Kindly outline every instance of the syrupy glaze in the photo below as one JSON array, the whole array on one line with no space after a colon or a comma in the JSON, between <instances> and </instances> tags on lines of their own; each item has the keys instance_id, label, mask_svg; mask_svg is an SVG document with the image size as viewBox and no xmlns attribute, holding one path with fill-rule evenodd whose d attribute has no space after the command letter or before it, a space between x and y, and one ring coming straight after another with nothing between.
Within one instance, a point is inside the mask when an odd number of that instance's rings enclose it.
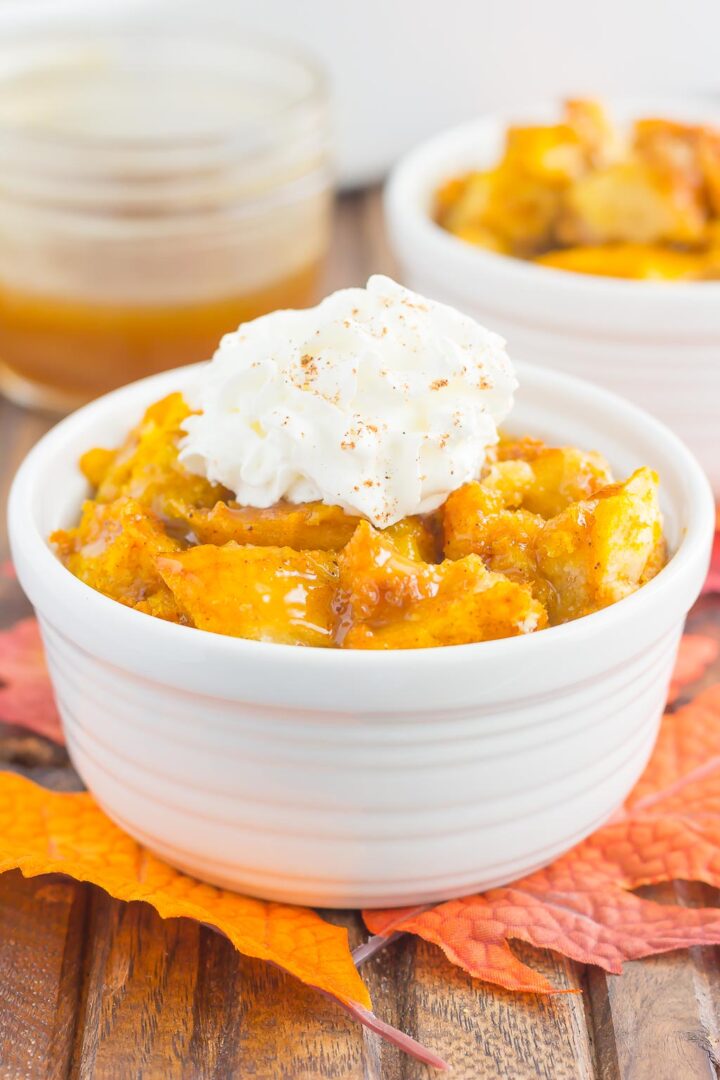
<instances>
[{"instance_id":1,"label":"syrupy glaze","mask_svg":"<svg viewBox=\"0 0 720 1080\"><path fill-rule=\"evenodd\" d=\"M177 366L211 358L222 336L240 324L280 307L305 307L313 301L321 264L317 260L286 277L249 292L209 301L179 305L101 304L47 297L13 290L0 285L0 384L14 399L66 411L125 383Z\"/></svg>"}]
</instances>

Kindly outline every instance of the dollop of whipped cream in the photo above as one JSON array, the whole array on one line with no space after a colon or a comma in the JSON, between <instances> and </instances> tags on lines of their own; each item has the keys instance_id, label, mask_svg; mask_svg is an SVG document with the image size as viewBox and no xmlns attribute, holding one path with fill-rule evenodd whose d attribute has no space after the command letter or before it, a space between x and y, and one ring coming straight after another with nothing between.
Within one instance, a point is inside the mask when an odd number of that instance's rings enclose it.
<instances>
[{"instance_id":1,"label":"dollop of whipped cream","mask_svg":"<svg viewBox=\"0 0 720 1080\"><path fill-rule=\"evenodd\" d=\"M502 338L448 306L427 300L383 276L372 276L366 287L337 291L312 309L278 311L245 324L223 338L213 359L185 391L186 401L199 412L185 420L179 460L191 471L230 488L239 504L265 508L282 499L297 503L319 500L368 519L382 529L406 516L430 511L441 505L452 491L480 475L488 447L497 441L497 428L511 409L517 383Z\"/></svg>"}]
</instances>

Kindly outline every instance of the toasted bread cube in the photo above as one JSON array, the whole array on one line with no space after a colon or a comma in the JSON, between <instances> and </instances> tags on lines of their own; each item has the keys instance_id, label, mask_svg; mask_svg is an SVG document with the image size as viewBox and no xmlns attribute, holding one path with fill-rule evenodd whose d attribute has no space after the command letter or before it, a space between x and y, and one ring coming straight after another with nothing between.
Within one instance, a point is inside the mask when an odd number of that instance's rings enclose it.
<instances>
[{"instance_id":1,"label":"toasted bread cube","mask_svg":"<svg viewBox=\"0 0 720 1080\"><path fill-rule=\"evenodd\" d=\"M569 99L564 102L564 121L575 133L583 146L589 163L595 166L606 164L619 156L622 150L622 142L602 105L597 101L590 99Z\"/></svg>"},{"instance_id":2,"label":"toasted bread cube","mask_svg":"<svg viewBox=\"0 0 720 1080\"><path fill-rule=\"evenodd\" d=\"M515 459L498 462L491 464L481 479L480 483L484 491L495 500L497 504L503 508L514 508L522 505L533 483L533 466L527 462Z\"/></svg>"},{"instance_id":3,"label":"toasted bread cube","mask_svg":"<svg viewBox=\"0 0 720 1080\"><path fill-rule=\"evenodd\" d=\"M584 451L571 447L547 448L538 454L529 464L532 475L532 483L525 489L521 504L524 509L546 518L554 517L573 502L587 498L613 481L612 473L608 462L601 453Z\"/></svg>"},{"instance_id":4,"label":"toasted bread cube","mask_svg":"<svg viewBox=\"0 0 720 1080\"><path fill-rule=\"evenodd\" d=\"M117 456L117 451L100 448L94 448L82 454L79 464L81 470L94 490L100 487L113 464Z\"/></svg>"},{"instance_id":5,"label":"toasted bread cube","mask_svg":"<svg viewBox=\"0 0 720 1080\"><path fill-rule=\"evenodd\" d=\"M285 546L300 550L336 551L344 547L354 533L360 519L344 512L341 508L316 502L296 505L281 503L266 509L237 506L220 502L211 509L187 507L183 516L191 538L203 544L222 545L231 541L258 546ZM435 561L436 540L428 521L417 516L403 519L385 531L399 550L410 556Z\"/></svg>"},{"instance_id":6,"label":"toasted bread cube","mask_svg":"<svg viewBox=\"0 0 720 1080\"><path fill-rule=\"evenodd\" d=\"M550 610L551 622L562 622L581 616L616 602L634 591L660 568L663 559L657 556L662 544L662 520L658 502L658 477L650 468L640 468L626 481L604 487L590 499L574 503L544 525L536 540L535 549L538 569L554 589Z\"/></svg>"},{"instance_id":7,"label":"toasted bread cube","mask_svg":"<svg viewBox=\"0 0 720 1080\"><path fill-rule=\"evenodd\" d=\"M451 212L459 201L463 197L468 180L468 175L450 177L443 182L435 192L434 216L437 221L443 224L445 223L445 215Z\"/></svg>"},{"instance_id":8,"label":"toasted bread cube","mask_svg":"<svg viewBox=\"0 0 720 1080\"><path fill-rule=\"evenodd\" d=\"M495 177L495 171L474 171L446 182L436 195L436 219L443 227L454 233L468 226L482 226L487 210Z\"/></svg>"},{"instance_id":9,"label":"toasted bread cube","mask_svg":"<svg viewBox=\"0 0 720 1080\"><path fill-rule=\"evenodd\" d=\"M174 393L149 407L139 425L131 431L122 447L115 452L94 450L84 456L81 465L90 482L97 486L95 497L98 502L110 502L124 495L136 500L162 516L170 518L181 515L184 505L211 506L230 495L225 489L189 472L178 461L178 446L184 435L181 424L191 413L180 393Z\"/></svg>"},{"instance_id":10,"label":"toasted bread cube","mask_svg":"<svg viewBox=\"0 0 720 1080\"><path fill-rule=\"evenodd\" d=\"M568 124L539 126L513 126L507 129L505 152L501 168L531 177L549 185L565 185L582 175L586 166L586 155L585 148L576 130Z\"/></svg>"},{"instance_id":11,"label":"toasted bread cube","mask_svg":"<svg viewBox=\"0 0 720 1080\"><path fill-rule=\"evenodd\" d=\"M538 478L523 496L521 509L509 510L485 483L474 482L449 495L444 508L445 555L455 559L476 553L490 570L529 587L534 595L547 609L552 623L562 622L614 602L654 576L664 563L662 524L657 501L657 477L649 469L641 469L623 484L603 486L602 479L611 475L603 458L571 449L545 450L525 466ZM557 514L544 519L555 506L560 508ZM591 496L575 501L577 492Z\"/></svg>"},{"instance_id":12,"label":"toasted bread cube","mask_svg":"<svg viewBox=\"0 0 720 1080\"><path fill-rule=\"evenodd\" d=\"M441 544L440 535L442 525L440 515L426 515L406 517L381 531L383 536L390 541L398 552L408 558L423 562L436 563L439 557Z\"/></svg>"},{"instance_id":13,"label":"toasted bread cube","mask_svg":"<svg viewBox=\"0 0 720 1080\"><path fill-rule=\"evenodd\" d=\"M489 518L497 516L503 509L502 501L482 486L480 482L474 481L464 485L449 495L443 507L444 554L447 558L458 559L472 553L486 553L485 534L485 526Z\"/></svg>"},{"instance_id":14,"label":"toasted bread cube","mask_svg":"<svg viewBox=\"0 0 720 1080\"><path fill-rule=\"evenodd\" d=\"M341 508L316 502L294 505L283 502L266 509L260 509L219 502L211 509L186 507L183 513L183 519L192 538L203 544L223 545L231 541L258 546L290 547L297 550L338 550L346 544L354 532L359 519L345 513Z\"/></svg>"},{"instance_id":15,"label":"toasted bread cube","mask_svg":"<svg viewBox=\"0 0 720 1080\"><path fill-rule=\"evenodd\" d=\"M698 147L700 130L698 126L661 118L647 118L637 120L633 126L633 146L638 157L648 162L654 167L675 175L693 189L698 190L702 183L702 171L698 153Z\"/></svg>"},{"instance_id":16,"label":"toasted bread cube","mask_svg":"<svg viewBox=\"0 0 720 1080\"><path fill-rule=\"evenodd\" d=\"M438 567L409 557L399 552L392 540L365 520L361 520L351 540L338 556L339 583L335 607L338 614L338 636L341 640L349 624L348 620L362 621L370 618L381 608L398 612L410 602L431 596L437 587Z\"/></svg>"},{"instance_id":17,"label":"toasted bread cube","mask_svg":"<svg viewBox=\"0 0 720 1080\"><path fill-rule=\"evenodd\" d=\"M522 256L532 254L548 246L551 241L561 205L561 189L551 186L535 177L507 172L500 169L496 174L491 188L487 207L481 223L495 233L509 252Z\"/></svg>"},{"instance_id":18,"label":"toasted bread cube","mask_svg":"<svg viewBox=\"0 0 720 1080\"><path fill-rule=\"evenodd\" d=\"M159 518L135 500L122 497L110 503L88 501L84 504L79 525L69 530L57 530L50 538L65 566L77 577L96 590L124 604L171 621L186 621L156 569L155 558L160 554L178 551L180 544L165 533Z\"/></svg>"},{"instance_id":19,"label":"toasted bread cube","mask_svg":"<svg viewBox=\"0 0 720 1080\"><path fill-rule=\"evenodd\" d=\"M616 242L647 244L662 242L696 243L702 240L706 219L706 213L699 192L683 178L655 167L651 163L638 159L629 159L590 173L580 179L567 191L562 218L558 225L558 235L565 244L602 244Z\"/></svg>"},{"instance_id":20,"label":"toasted bread cube","mask_svg":"<svg viewBox=\"0 0 720 1080\"><path fill-rule=\"evenodd\" d=\"M531 462L548 448L542 440L529 436L516 437L501 432L499 441L495 448L495 457L498 462L519 460Z\"/></svg>"},{"instance_id":21,"label":"toasted bread cube","mask_svg":"<svg viewBox=\"0 0 720 1080\"><path fill-rule=\"evenodd\" d=\"M443 213L440 223L451 232L465 239L472 239L473 230L484 246L503 252L523 254L542 250L548 243L561 203L559 190L532 176L506 169L502 166L484 173L473 173L468 176L462 194L454 206Z\"/></svg>"},{"instance_id":22,"label":"toasted bread cube","mask_svg":"<svg viewBox=\"0 0 720 1080\"><path fill-rule=\"evenodd\" d=\"M534 597L547 607L549 587L538 571L535 556L535 542L545 522L540 516L523 509L506 509L482 483L474 482L464 486L449 496L444 508L445 553L448 558L457 559L473 554L478 555L490 570L529 587ZM530 466L522 462L529 471Z\"/></svg>"},{"instance_id":23,"label":"toasted bread cube","mask_svg":"<svg viewBox=\"0 0 720 1080\"><path fill-rule=\"evenodd\" d=\"M534 261L541 265L571 272L639 280L681 280L703 277L709 264L705 251L686 251L669 248L660 244L613 243L613 244L581 246L561 249L536 257Z\"/></svg>"},{"instance_id":24,"label":"toasted bread cube","mask_svg":"<svg viewBox=\"0 0 720 1080\"><path fill-rule=\"evenodd\" d=\"M471 553L482 554L485 559L490 553L486 539L488 522L499 517L510 526L515 514L508 511L521 505L533 482L533 473L530 464L521 460L510 460L494 464L482 481L474 481L464 485L448 496L442 511L445 555L449 558L458 558Z\"/></svg>"},{"instance_id":25,"label":"toasted bread cube","mask_svg":"<svg viewBox=\"0 0 720 1080\"><path fill-rule=\"evenodd\" d=\"M415 648L467 643L528 633L546 626L547 616L542 605L532 597L530 590L486 569L479 557L472 555L456 561L447 560L439 565L431 565L406 558L398 553L390 541L366 522L361 522L352 539L339 556L339 587L336 608L338 619L337 637L343 647L368 649Z\"/></svg>"},{"instance_id":26,"label":"toasted bread cube","mask_svg":"<svg viewBox=\"0 0 720 1080\"><path fill-rule=\"evenodd\" d=\"M328 647L333 644L333 621L332 604L337 574L336 560L332 554L324 551L297 551L288 547L266 547L242 546L232 542L223 546L203 545L157 559L157 569L179 606L196 627L221 634L257 640L297 645Z\"/></svg>"}]
</instances>

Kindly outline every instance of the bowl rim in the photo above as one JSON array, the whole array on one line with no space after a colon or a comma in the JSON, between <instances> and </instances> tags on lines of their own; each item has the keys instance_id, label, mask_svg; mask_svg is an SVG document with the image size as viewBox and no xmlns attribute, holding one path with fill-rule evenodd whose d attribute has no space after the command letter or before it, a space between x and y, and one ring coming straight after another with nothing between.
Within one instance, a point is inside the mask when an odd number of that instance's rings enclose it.
<instances>
[{"instance_id":1,"label":"bowl rim","mask_svg":"<svg viewBox=\"0 0 720 1080\"><path fill-rule=\"evenodd\" d=\"M390 225L410 235L424 246L426 257L447 264L450 260L461 273L469 275L481 271L506 280L509 284L536 289L546 287L564 295L570 303L574 297L591 294L599 299L648 302L673 300L718 305L720 290L720 281L640 281L580 273L537 264L476 246L455 236L436 223L428 213L427 198L441 181L451 175L445 162L458 153L471 156L476 147L481 158L483 144L502 135L511 123L545 122L558 117L561 98L492 112L443 130L418 144L399 159L389 174L384 190L384 207ZM613 118L624 120L653 111L691 121L715 120L720 128L720 103L700 96L602 98Z\"/></svg>"},{"instance_id":2,"label":"bowl rim","mask_svg":"<svg viewBox=\"0 0 720 1080\"><path fill-rule=\"evenodd\" d=\"M109 635L143 637L148 651L192 657L209 652L232 663L255 660L333 675L383 673L389 670L412 675L420 662L426 668L454 667L460 661L536 661L566 643L588 642L622 624L636 621L651 613L664 595L685 593L684 615L697 597L709 559L715 524L715 505L709 482L693 454L675 434L649 414L619 396L571 375L517 362L522 385L565 388L577 398L613 412L617 429L643 429L648 436L664 443L682 469L686 518L676 549L660 573L635 593L601 610L568 623L512 638L418 649L360 650L301 646L249 640L171 623L128 607L101 594L74 576L59 560L35 521L35 493L49 462L55 459L65 443L102 417L136 409L181 386L203 364L173 369L121 387L71 414L46 433L31 450L18 469L11 488L8 510L10 541L17 564L39 581L46 596L62 597L63 606L105 624Z\"/></svg>"}]
</instances>

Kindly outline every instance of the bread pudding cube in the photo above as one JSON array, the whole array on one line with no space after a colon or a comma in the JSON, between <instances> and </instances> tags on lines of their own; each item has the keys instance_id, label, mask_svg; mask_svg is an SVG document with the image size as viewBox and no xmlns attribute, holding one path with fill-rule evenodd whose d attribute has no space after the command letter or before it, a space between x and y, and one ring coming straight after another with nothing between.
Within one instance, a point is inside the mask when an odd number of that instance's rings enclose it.
<instances>
[{"instance_id":1,"label":"bread pudding cube","mask_svg":"<svg viewBox=\"0 0 720 1080\"><path fill-rule=\"evenodd\" d=\"M532 253L543 249L549 241L553 224L560 207L560 191L531 175L506 169L502 165L487 172L470 174L455 205L440 214L439 221L449 231L473 242L479 241L495 250L518 254Z\"/></svg>"},{"instance_id":2,"label":"bread pudding cube","mask_svg":"<svg viewBox=\"0 0 720 1080\"><path fill-rule=\"evenodd\" d=\"M480 558L474 555L433 565L407 558L399 554L389 539L363 520L339 558L339 587L335 606L338 643L347 648L376 649L402 649L460 644L512 636L532 632L547 625L547 615L542 605L534 599L528 587L487 570Z\"/></svg>"},{"instance_id":3,"label":"bread pudding cube","mask_svg":"<svg viewBox=\"0 0 720 1080\"><path fill-rule=\"evenodd\" d=\"M521 460L510 460L492 465L484 478L464 485L448 496L442 512L445 555L450 558L459 558L472 552L488 557L489 551L485 539L485 529L491 520L507 521L509 529L516 514L509 511L520 507L532 485L534 479L531 464Z\"/></svg>"},{"instance_id":4,"label":"bread pudding cube","mask_svg":"<svg viewBox=\"0 0 720 1080\"><path fill-rule=\"evenodd\" d=\"M668 242L693 244L702 240L706 222L706 213L699 191L684 178L638 158L630 158L586 175L577 181L567 193L562 216L557 229L559 238L566 244L599 244L615 242L646 243Z\"/></svg>"},{"instance_id":5,"label":"bread pudding cube","mask_svg":"<svg viewBox=\"0 0 720 1080\"><path fill-rule=\"evenodd\" d=\"M88 501L84 504L79 525L71 529L55 531L50 538L65 566L79 579L114 600L170 621L186 621L165 584L156 569L155 560L159 554L177 552L181 545L165 533L158 517L138 502L123 496L109 503Z\"/></svg>"},{"instance_id":6,"label":"bread pudding cube","mask_svg":"<svg viewBox=\"0 0 720 1080\"><path fill-rule=\"evenodd\" d=\"M331 553L322 551L297 551L289 547L240 545L231 541L223 546L202 545L156 559L157 569L181 609L197 628L221 634L269 642L320 647L333 645L333 620L332 603L337 577L336 559Z\"/></svg>"},{"instance_id":7,"label":"bread pudding cube","mask_svg":"<svg viewBox=\"0 0 720 1080\"><path fill-rule=\"evenodd\" d=\"M596 166L608 163L619 156L622 150L622 142L603 106L597 101L590 99L569 99L564 102L564 122L574 131L584 148L586 157L591 165Z\"/></svg>"},{"instance_id":8,"label":"bread pudding cube","mask_svg":"<svg viewBox=\"0 0 720 1080\"><path fill-rule=\"evenodd\" d=\"M541 439L531 436L516 437L501 432L498 443L494 449L496 461L500 462L520 460L530 462L547 449L547 444Z\"/></svg>"},{"instance_id":9,"label":"bread pudding cube","mask_svg":"<svg viewBox=\"0 0 720 1080\"><path fill-rule=\"evenodd\" d=\"M485 482L468 483L448 497L444 509L445 555L454 560L476 553L490 570L529 587L534 595L547 609L553 625L598 609L634 591L662 567L665 556L661 517L657 499L657 477L650 469L640 469L624 483L601 486L588 497L567 502L576 493L593 489L609 471L603 458L571 449L545 450L524 466L539 478L525 491L520 509L509 509ZM539 511L547 512L561 505L558 513L546 519Z\"/></svg>"},{"instance_id":10,"label":"bread pudding cube","mask_svg":"<svg viewBox=\"0 0 720 1080\"><path fill-rule=\"evenodd\" d=\"M542 517L520 508L513 509L503 506L493 491L488 489L483 482L470 482L449 496L444 507L445 554L450 559L460 559L471 554L479 556L488 569L529 587L536 599L546 606L548 602L548 584L539 573L535 556L535 542L544 524Z\"/></svg>"},{"instance_id":11,"label":"bread pudding cube","mask_svg":"<svg viewBox=\"0 0 720 1080\"><path fill-rule=\"evenodd\" d=\"M584 172L586 165L586 149L577 131L568 124L541 126L514 126L507 129L505 153L501 166L503 170L517 172L552 185L565 185L578 178Z\"/></svg>"},{"instance_id":12,"label":"bread pudding cube","mask_svg":"<svg viewBox=\"0 0 720 1080\"><path fill-rule=\"evenodd\" d=\"M406 517L381 531L383 536L390 541L400 554L417 561L432 563L436 563L440 556L442 522L439 514Z\"/></svg>"},{"instance_id":13,"label":"bread pudding cube","mask_svg":"<svg viewBox=\"0 0 720 1080\"><path fill-rule=\"evenodd\" d=\"M124 443L117 451L91 450L81 458L81 468L95 489L95 499L99 502L110 502L121 496L128 496L166 518L178 516L186 505L211 506L229 494L225 489L189 472L178 460L178 446L184 435L181 424L191 413L180 393L174 393L149 407L140 422L129 434Z\"/></svg>"},{"instance_id":14,"label":"bread pudding cube","mask_svg":"<svg viewBox=\"0 0 720 1080\"><path fill-rule=\"evenodd\" d=\"M656 167L683 179L689 187L698 190L702 184L702 170L698 152L700 131L698 126L661 118L650 117L637 120L633 125L632 142L637 156Z\"/></svg>"},{"instance_id":15,"label":"bread pudding cube","mask_svg":"<svg viewBox=\"0 0 720 1080\"><path fill-rule=\"evenodd\" d=\"M537 454L529 464L532 475L532 483L525 489L521 504L524 509L545 518L552 518L572 503L590 496L600 489L613 481L612 471L605 457L597 452L589 452L570 447L546 448Z\"/></svg>"},{"instance_id":16,"label":"bread pudding cube","mask_svg":"<svg viewBox=\"0 0 720 1080\"><path fill-rule=\"evenodd\" d=\"M634 591L660 569L664 558L662 520L658 500L658 477L650 468L640 468L626 481L604 487L591 498L574 503L544 525L536 540L535 549L538 570L554 589L549 614L553 622L564 622L616 602Z\"/></svg>"},{"instance_id":17,"label":"bread pudding cube","mask_svg":"<svg viewBox=\"0 0 720 1080\"><path fill-rule=\"evenodd\" d=\"M218 502L211 508L189 506L184 509L182 518L192 539L202 544L223 545L231 541L258 546L290 547L296 550L338 550L346 544L354 532L359 519L344 512L341 508L314 502L296 505L282 502L265 509L242 507L232 503Z\"/></svg>"}]
</instances>

